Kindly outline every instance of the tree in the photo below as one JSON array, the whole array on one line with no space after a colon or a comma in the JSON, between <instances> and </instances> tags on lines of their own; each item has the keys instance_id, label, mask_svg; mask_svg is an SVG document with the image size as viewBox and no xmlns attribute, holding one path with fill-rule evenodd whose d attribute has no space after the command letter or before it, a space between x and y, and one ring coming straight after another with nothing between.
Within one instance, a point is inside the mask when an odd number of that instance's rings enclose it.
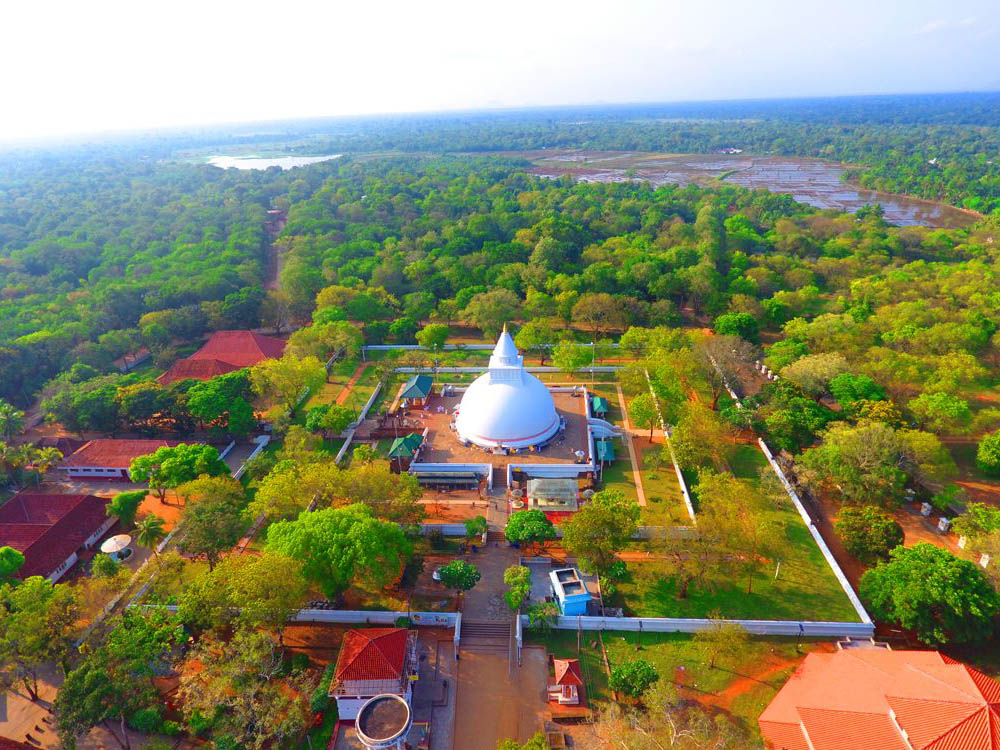
<instances>
[{"instance_id":1,"label":"tree","mask_svg":"<svg viewBox=\"0 0 1000 750\"><path fill-rule=\"evenodd\" d=\"M253 410L248 400L251 396L249 376L246 370L232 372L192 386L187 392L187 407L193 417L203 423L238 437L247 435L254 426Z\"/></svg>"},{"instance_id":2,"label":"tree","mask_svg":"<svg viewBox=\"0 0 1000 750\"><path fill-rule=\"evenodd\" d=\"M225 558L212 570L208 571L184 588L181 594L178 611L183 621L188 624L208 628L226 627L234 623L250 628L267 627L277 630L281 644L285 623L301 606L308 587L302 572L302 563L285 556L265 551L258 555L233 555Z\"/></svg>"},{"instance_id":3,"label":"tree","mask_svg":"<svg viewBox=\"0 0 1000 750\"><path fill-rule=\"evenodd\" d=\"M649 428L649 442L652 443L653 432L658 423L659 419L656 402L655 402L651 393L643 392L636 396L629 405L629 415L634 423L639 427L643 429Z\"/></svg>"},{"instance_id":4,"label":"tree","mask_svg":"<svg viewBox=\"0 0 1000 750\"><path fill-rule=\"evenodd\" d=\"M485 534L488 528L488 524L486 519L483 515L479 515L464 521L466 541L470 543Z\"/></svg>"},{"instance_id":5,"label":"tree","mask_svg":"<svg viewBox=\"0 0 1000 750\"><path fill-rule=\"evenodd\" d=\"M334 404L325 404L310 408L306 415L305 425L307 429L313 432L321 432L326 440L343 432L355 419L354 411L346 406Z\"/></svg>"},{"instance_id":6,"label":"tree","mask_svg":"<svg viewBox=\"0 0 1000 750\"><path fill-rule=\"evenodd\" d=\"M1000 430L983 438L979 443L976 456L976 465L979 470L990 476L1000 476Z\"/></svg>"},{"instance_id":7,"label":"tree","mask_svg":"<svg viewBox=\"0 0 1000 750\"><path fill-rule=\"evenodd\" d=\"M41 448L32 448L30 452L30 464L34 469L36 486L40 485L41 479L50 469L61 461L63 457L62 452L53 447L43 447Z\"/></svg>"},{"instance_id":8,"label":"tree","mask_svg":"<svg viewBox=\"0 0 1000 750\"><path fill-rule=\"evenodd\" d=\"M703 335L694 337L693 346L694 362L711 386L713 398L711 407L715 411L719 399L724 392L726 383L737 382L740 369L758 358L758 350L754 345L739 335Z\"/></svg>"},{"instance_id":9,"label":"tree","mask_svg":"<svg viewBox=\"0 0 1000 750\"><path fill-rule=\"evenodd\" d=\"M694 643L708 661L710 669L714 669L718 659L736 660L745 652L750 640L749 634L745 628L737 623L714 620L708 628L695 632L692 638Z\"/></svg>"},{"instance_id":10,"label":"tree","mask_svg":"<svg viewBox=\"0 0 1000 750\"><path fill-rule=\"evenodd\" d=\"M1000 530L1000 509L979 502L967 503L965 512L954 519L951 528L953 532L961 537L964 536L975 548L980 540L995 532Z\"/></svg>"},{"instance_id":11,"label":"tree","mask_svg":"<svg viewBox=\"0 0 1000 750\"><path fill-rule=\"evenodd\" d=\"M229 474L229 468L220 457L217 449L211 445L183 444L175 446L162 446L153 453L133 458L129 471L130 478L135 482L147 482L150 488L155 491L161 502L165 499L166 491L204 475L217 476Z\"/></svg>"},{"instance_id":12,"label":"tree","mask_svg":"<svg viewBox=\"0 0 1000 750\"><path fill-rule=\"evenodd\" d=\"M201 670L187 670L182 673L179 691L186 716L213 717L215 737L229 737L235 746L256 750L269 746L283 746L303 733L312 717L308 696L315 690L316 680L307 672L295 670L286 675L282 649L268 633L240 628L228 641L204 636L192 650L191 657L201 665Z\"/></svg>"},{"instance_id":13,"label":"tree","mask_svg":"<svg viewBox=\"0 0 1000 750\"><path fill-rule=\"evenodd\" d=\"M10 546L2 546L0 549L0 585L12 581L19 570L25 562L25 557L20 551Z\"/></svg>"},{"instance_id":14,"label":"tree","mask_svg":"<svg viewBox=\"0 0 1000 750\"><path fill-rule=\"evenodd\" d=\"M217 492L208 491L201 495L200 500L186 502L181 521L184 531L179 544L180 549L186 554L205 556L210 570L214 569L222 553L234 547L248 526L242 513L239 501L243 498L242 487L238 490L224 488Z\"/></svg>"},{"instance_id":15,"label":"tree","mask_svg":"<svg viewBox=\"0 0 1000 750\"><path fill-rule=\"evenodd\" d=\"M286 353L279 359L267 359L252 367L250 371L250 378L254 391L276 407L286 412L291 412L305 395L319 388L326 381L326 371L322 362L316 357L311 355L299 358L290 353Z\"/></svg>"},{"instance_id":16,"label":"tree","mask_svg":"<svg viewBox=\"0 0 1000 750\"><path fill-rule=\"evenodd\" d=\"M974 563L957 557L947 550L921 541L911 548L897 547L890 552L889 562L880 564L863 575L860 582L860 593L876 619L892 622L915 632L920 640L930 645L940 645L984 640L992 634L993 619L1000 611L1000 598L982 572Z\"/></svg>"},{"instance_id":17,"label":"tree","mask_svg":"<svg viewBox=\"0 0 1000 750\"><path fill-rule=\"evenodd\" d=\"M398 576L404 563L412 553L412 546L397 523L378 520L367 505L355 504L340 508L330 508L302 514L294 521L278 521L268 528L267 549L303 562L305 578L318 584L329 598L335 599L359 577L364 576L367 582L382 586Z\"/></svg>"},{"instance_id":18,"label":"tree","mask_svg":"<svg viewBox=\"0 0 1000 750\"><path fill-rule=\"evenodd\" d=\"M529 626L545 632L549 631L560 615L560 611L558 605L553 602L539 602L528 607Z\"/></svg>"},{"instance_id":19,"label":"tree","mask_svg":"<svg viewBox=\"0 0 1000 750\"><path fill-rule=\"evenodd\" d=\"M449 326L439 323L432 323L423 327L416 335L417 342L426 349L434 353L442 352L450 332Z\"/></svg>"},{"instance_id":20,"label":"tree","mask_svg":"<svg viewBox=\"0 0 1000 750\"><path fill-rule=\"evenodd\" d=\"M887 559L891 550L903 543L904 537L902 527L890 516L881 509L872 505L844 507L840 512L836 524L836 529L848 552L862 562L871 564L881 559Z\"/></svg>"},{"instance_id":21,"label":"tree","mask_svg":"<svg viewBox=\"0 0 1000 750\"><path fill-rule=\"evenodd\" d=\"M571 377L579 370L591 364L593 360L592 353L589 348L569 340L559 341L552 350L552 360L554 365L567 375Z\"/></svg>"},{"instance_id":22,"label":"tree","mask_svg":"<svg viewBox=\"0 0 1000 750\"><path fill-rule=\"evenodd\" d=\"M24 413L0 398L0 436L5 440L9 440L23 431L24 427Z\"/></svg>"},{"instance_id":23,"label":"tree","mask_svg":"<svg viewBox=\"0 0 1000 750\"><path fill-rule=\"evenodd\" d=\"M875 383L873 379L866 375L858 375L845 372L834 377L829 381L828 390L837 402L844 407L857 401L882 401L887 398L885 390Z\"/></svg>"},{"instance_id":24,"label":"tree","mask_svg":"<svg viewBox=\"0 0 1000 750\"><path fill-rule=\"evenodd\" d=\"M621 299L605 292L583 293L573 306L571 316L573 321L582 325L589 329L593 340L597 340L602 334L610 330L623 330L628 322L628 316Z\"/></svg>"},{"instance_id":25,"label":"tree","mask_svg":"<svg viewBox=\"0 0 1000 750\"><path fill-rule=\"evenodd\" d=\"M138 490L118 493L113 497L106 507L106 515L117 517L122 528L127 529L132 525L139 507L145 499L147 494L145 490Z\"/></svg>"},{"instance_id":26,"label":"tree","mask_svg":"<svg viewBox=\"0 0 1000 750\"><path fill-rule=\"evenodd\" d=\"M109 554L98 554L94 556L91 565L91 572L93 576L100 578L114 578L119 574L123 567L121 563Z\"/></svg>"},{"instance_id":27,"label":"tree","mask_svg":"<svg viewBox=\"0 0 1000 750\"><path fill-rule=\"evenodd\" d=\"M543 546L546 541L556 538L556 531L552 523L541 510L535 509L517 511L509 518L505 530L505 536L508 542L519 545L533 543Z\"/></svg>"},{"instance_id":28,"label":"tree","mask_svg":"<svg viewBox=\"0 0 1000 750\"><path fill-rule=\"evenodd\" d=\"M55 584L40 576L31 576L15 587L5 583L0 589L0 663L6 680L16 680L22 684L32 701L38 701L38 673L47 663L56 662L65 665L74 645L80 611L80 603L74 588L63 584Z\"/></svg>"},{"instance_id":29,"label":"tree","mask_svg":"<svg viewBox=\"0 0 1000 750\"><path fill-rule=\"evenodd\" d=\"M910 401L907 406L920 426L932 432L938 433L955 434L965 432L972 420L972 413L967 401L951 394L943 392L927 393L925 392Z\"/></svg>"},{"instance_id":30,"label":"tree","mask_svg":"<svg viewBox=\"0 0 1000 750\"><path fill-rule=\"evenodd\" d=\"M439 568L438 573L442 584L447 588L456 590L460 595L474 587L481 578L481 573L474 565L463 560L456 559Z\"/></svg>"},{"instance_id":31,"label":"tree","mask_svg":"<svg viewBox=\"0 0 1000 750\"><path fill-rule=\"evenodd\" d=\"M549 351L556 342L558 337L554 327L549 319L542 318L530 320L523 325L514 338L514 342L520 351L538 356L540 360L540 366L544 366Z\"/></svg>"},{"instance_id":32,"label":"tree","mask_svg":"<svg viewBox=\"0 0 1000 750\"><path fill-rule=\"evenodd\" d=\"M736 336L751 342L757 342L759 333L759 323L753 316L745 312L723 313L714 319L713 329L717 335Z\"/></svg>"},{"instance_id":33,"label":"tree","mask_svg":"<svg viewBox=\"0 0 1000 750\"><path fill-rule=\"evenodd\" d=\"M747 575L747 594L752 593L753 576L758 573L766 562L780 552L784 538L784 529L780 522L769 513L766 501L753 486L729 474L716 474L707 470L700 474L697 490L703 514L707 516L712 527L718 532L724 554L720 556L734 571Z\"/></svg>"},{"instance_id":34,"label":"tree","mask_svg":"<svg viewBox=\"0 0 1000 750\"><path fill-rule=\"evenodd\" d=\"M157 546L166 536L166 531L164 525L164 520L156 515L151 514L144 517L135 527L135 536L136 540L140 545L149 549L158 557Z\"/></svg>"},{"instance_id":35,"label":"tree","mask_svg":"<svg viewBox=\"0 0 1000 750\"><path fill-rule=\"evenodd\" d=\"M504 594L505 601L512 612L516 613L530 594L531 586L531 572L528 567L521 565L514 565L507 568L504 573L504 582L509 588Z\"/></svg>"},{"instance_id":36,"label":"tree","mask_svg":"<svg viewBox=\"0 0 1000 750\"><path fill-rule=\"evenodd\" d=\"M68 674L57 696L54 707L59 735L64 747L74 748L76 738L96 726L104 727L124 750L130 750L131 745L126 730L126 720L138 711L154 707L160 699L151 679L166 669L171 651L181 638L181 629L175 616L161 609L145 610L135 608L125 610L102 646L90 652L76 668Z\"/></svg>"},{"instance_id":37,"label":"tree","mask_svg":"<svg viewBox=\"0 0 1000 750\"><path fill-rule=\"evenodd\" d=\"M627 660L612 668L609 680L609 685L612 690L633 698L639 698L659 679L659 675L655 667L645 659L638 658Z\"/></svg>"},{"instance_id":38,"label":"tree","mask_svg":"<svg viewBox=\"0 0 1000 750\"><path fill-rule=\"evenodd\" d=\"M482 330L485 336L491 339L498 337L504 324L516 320L520 316L521 306L517 295L507 289L500 288L477 294L470 299L464 310L463 318Z\"/></svg>"},{"instance_id":39,"label":"tree","mask_svg":"<svg viewBox=\"0 0 1000 750\"><path fill-rule=\"evenodd\" d=\"M563 544L569 552L577 557L581 565L586 571L600 574L605 572L616 559L616 553L627 545L637 530L640 513L639 505L619 490L604 490L594 495L588 503L568 520L562 524Z\"/></svg>"},{"instance_id":40,"label":"tree","mask_svg":"<svg viewBox=\"0 0 1000 750\"><path fill-rule=\"evenodd\" d=\"M818 353L804 356L792 363L784 367L781 371L782 376L798 386L808 394L815 398L819 398L828 391L831 381L847 372L848 365L843 355L839 353Z\"/></svg>"},{"instance_id":41,"label":"tree","mask_svg":"<svg viewBox=\"0 0 1000 750\"><path fill-rule=\"evenodd\" d=\"M728 431L721 422L716 413L700 402L689 402L682 408L680 418L670 435L670 443L679 464L685 468L693 468L718 462L722 459L726 444L731 441ZM670 460L669 449L665 444L663 451L664 464Z\"/></svg>"}]
</instances>

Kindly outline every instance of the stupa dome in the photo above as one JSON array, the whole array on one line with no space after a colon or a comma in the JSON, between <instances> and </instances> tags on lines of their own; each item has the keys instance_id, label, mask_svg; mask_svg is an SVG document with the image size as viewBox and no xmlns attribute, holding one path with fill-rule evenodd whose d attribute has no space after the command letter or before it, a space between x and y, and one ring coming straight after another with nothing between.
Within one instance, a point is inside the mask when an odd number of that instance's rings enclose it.
<instances>
[{"instance_id":1,"label":"stupa dome","mask_svg":"<svg viewBox=\"0 0 1000 750\"><path fill-rule=\"evenodd\" d=\"M474 381L462 397L456 422L456 430L460 439L488 448L499 447L521 448L544 443L559 431L560 419L549 391L541 381L524 369L523 360L505 327L491 356L488 370Z\"/></svg>"}]
</instances>

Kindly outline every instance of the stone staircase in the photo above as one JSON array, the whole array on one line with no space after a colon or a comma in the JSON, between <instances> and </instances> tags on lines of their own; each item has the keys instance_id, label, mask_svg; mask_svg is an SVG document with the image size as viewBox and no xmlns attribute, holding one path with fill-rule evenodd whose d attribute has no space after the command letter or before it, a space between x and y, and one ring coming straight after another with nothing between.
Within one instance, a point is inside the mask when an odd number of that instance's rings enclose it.
<instances>
[{"instance_id":1,"label":"stone staircase","mask_svg":"<svg viewBox=\"0 0 1000 750\"><path fill-rule=\"evenodd\" d=\"M487 544L495 542L506 544L506 538L503 531L499 531L489 530L487 533Z\"/></svg>"},{"instance_id":2,"label":"stone staircase","mask_svg":"<svg viewBox=\"0 0 1000 750\"><path fill-rule=\"evenodd\" d=\"M464 650L479 651L494 651L507 652L510 646L512 624L510 620L502 621L472 621L462 618L460 648Z\"/></svg>"}]
</instances>

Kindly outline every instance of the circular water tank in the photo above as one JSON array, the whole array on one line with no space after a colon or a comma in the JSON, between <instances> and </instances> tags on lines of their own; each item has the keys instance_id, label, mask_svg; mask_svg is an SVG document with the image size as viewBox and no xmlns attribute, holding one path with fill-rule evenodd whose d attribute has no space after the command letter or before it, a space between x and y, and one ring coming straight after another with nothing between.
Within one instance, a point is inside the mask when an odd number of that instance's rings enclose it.
<instances>
[{"instance_id":1,"label":"circular water tank","mask_svg":"<svg viewBox=\"0 0 1000 750\"><path fill-rule=\"evenodd\" d=\"M391 694L380 694L370 699L361 707L355 722L355 726L358 737L367 749L374 750L389 750L403 747L403 743L412 725L412 714L409 705L399 696Z\"/></svg>"}]
</instances>

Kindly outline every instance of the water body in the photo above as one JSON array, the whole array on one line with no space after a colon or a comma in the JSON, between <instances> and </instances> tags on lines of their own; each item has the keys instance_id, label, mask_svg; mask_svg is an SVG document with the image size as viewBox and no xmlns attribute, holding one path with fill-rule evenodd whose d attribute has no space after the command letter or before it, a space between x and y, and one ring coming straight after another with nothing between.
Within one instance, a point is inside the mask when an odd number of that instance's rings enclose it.
<instances>
[{"instance_id":1,"label":"water body","mask_svg":"<svg viewBox=\"0 0 1000 750\"><path fill-rule=\"evenodd\" d=\"M208 159L208 163L224 169L233 168L244 170L263 170L273 167L278 167L284 170L339 158L341 154L320 156L289 156L268 158L256 157L213 156Z\"/></svg>"},{"instance_id":2,"label":"water body","mask_svg":"<svg viewBox=\"0 0 1000 750\"><path fill-rule=\"evenodd\" d=\"M747 155L669 155L579 151L558 153L538 151L521 154L535 161L536 167L529 170L538 175L553 177L570 174L582 181L595 182L622 181L632 179L646 180L657 186L667 184L706 184L719 179L753 189L763 189L790 195L800 202L821 209L832 209L853 213L866 204L881 203L887 221L902 226L921 226L951 228L969 226L978 219L976 215L942 203L863 189L842 181L841 176L846 170L844 166L818 159L791 157L758 157Z\"/></svg>"}]
</instances>

